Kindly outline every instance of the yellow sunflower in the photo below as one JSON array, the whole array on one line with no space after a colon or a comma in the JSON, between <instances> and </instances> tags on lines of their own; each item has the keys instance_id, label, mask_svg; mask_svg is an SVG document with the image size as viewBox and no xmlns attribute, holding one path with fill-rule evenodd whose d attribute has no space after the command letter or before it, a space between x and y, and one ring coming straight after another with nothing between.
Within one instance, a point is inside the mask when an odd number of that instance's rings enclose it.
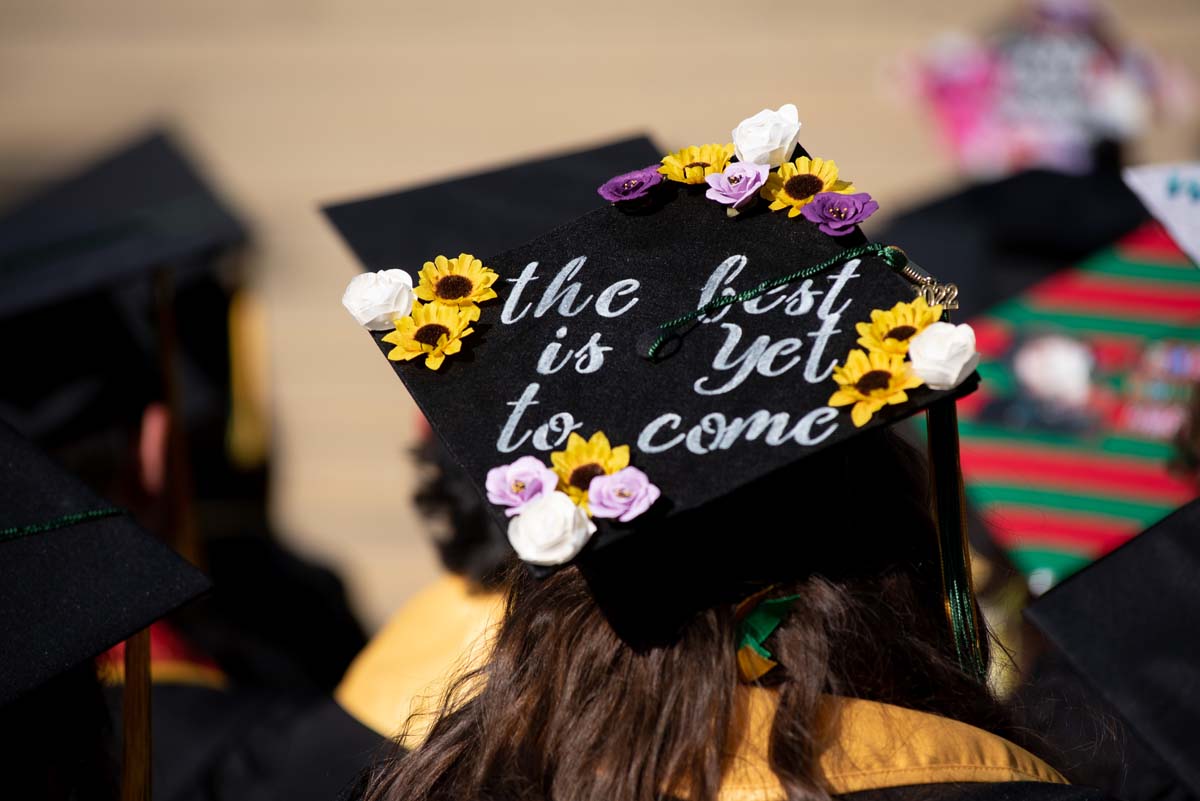
<instances>
[{"instance_id":1,"label":"yellow sunflower","mask_svg":"<svg viewBox=\"0 0 1200 801\"><path fill-rule=\"evenodd\" d=\"M568 439L565 450L551 453L552 468L559 478L559 488L568 494L575 503L587 510L587 493L591 480L597 476L614 473L628 466L630 459L629 445L611 447L607 436L598 430L586 442L579 434L572 432Z\"/></svg>"},{"instance_id":2,"label":"yellow sunflower","mask_svg":"<svg viewBox=\"0 0 1200 801\"><path fill-rule=\"evenodd\" d=\"M479 311L475 304L497 297L497 293L491 288L499 276L494 271L483 266L481 260L465 252L452 260L440 255L431 262L425 262L419 274L420 281L413 293L422 300L471 309L472 321L478 319Z\"/></svg>"},{"instance_id":3,"label":"yellow sunflower","mask_svg":"<svg viewBox=\"0 0 1200 801\"><path fill-rule=\"evenodd\" d=\"M943 307L939 305L929 306L923 297L917 297L913 302L898 302L889 310L872 310L870 323L860 322L855 326L859 334L858 343L869 351L879 351L902 356L906 355L912 338L929 326L941 318Z\"/></svg>"},{"instance_id":4,"label":"yellow sunflower","mask_svg":"<svg viewBox=\"0 0 1200 801\"><path fill-rule=\"evenodd\" d=\"M478 309L462 309L438 303L416 303L409 316L395 319L396 329L383 337L383 341L396 346L387 356L392 361L409 360L425 355L425 366L436 371L440 367L445 357L460 352L462 338L472 333L473 329L468 327L478 313Z\"/></svg>"},{"instance_id":5,"label":"yellow sunflower","mask_svg":"<svg viewBox=\"0 0 1200 801\"><path fill-rule=\"evenodd\" d=\"M770 174L760 192L760 197L771 202L769 208L774 211L788 209L788 217L799 216L801 208L810 203L815 195L822 192L852 193L854 189L852 183L839 180L837 164L833 161L803 156L792 161L783 163L778 170Z\"/></svg>"},{"instance_id":6,"label":"yellow sunflower","mask_svg":"<svg viewBox=\"0 0 1200 801\"><path fill-rule=\"evenodd\" d=\"M662 158L662 165L657 171L671 180L687 184L705 184L705 176L723 172L734 153L734 145L730 143L725 145L709 144L701 146L690 146Z\"/></svg>"},{"instance_id":7,"label":"yellow sunflower","mask_svg":"<svg viewBox=\"0 0 1200 801\"><path fill-rule=\"evenodd\" d=\"M833 377L840 388L829 398L828 405L836 407L853 405L851 417L856 428L865 425L876 412L886 405L895 405L908 401L906 390L920 386L924 382L911 371L911 366L902 356L879 351L866 352L856 349L849 354L845 365L834 368Z\"/></svg>"}]
</instances>

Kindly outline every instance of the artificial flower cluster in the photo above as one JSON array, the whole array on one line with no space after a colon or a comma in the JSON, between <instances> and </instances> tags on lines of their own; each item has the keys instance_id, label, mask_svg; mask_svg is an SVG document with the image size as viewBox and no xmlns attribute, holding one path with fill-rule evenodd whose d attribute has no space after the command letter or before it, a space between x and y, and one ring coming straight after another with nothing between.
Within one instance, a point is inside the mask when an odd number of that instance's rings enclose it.
<instances>
[{"instance_id":1,"label":"artificial flower cluster","mask_svg":"<svg viewBox=\"0 0 1200 801\"><path fill-rule=\"evenodd\" d=\"M633 207L651 199L655 190L667 181L690 185L707 185L706 198L726 206L728 216L736 216L760 199L768 203L771 211L787 211L789 217L802 216L829 236L843 236L878 210L878 204L866 193L855 193L853 185L840 179L835 161L803 156L789 161L797 142L801 125L795 105L787 104L776 110L765 109L741 122L732 132L732 143L690 146L664 157L659 164L614 177L600 187L598 193L612 203Z\"/></svg>"},{"instance_id":2,"label":"artificial flower cluster","mask_svg":"<svg viewBox=\"0 0 1200 801\"><path fill-rule=\"evenodd\" d=\"M629 465L630 451L627 445L612 447L606 435L598 430L586 441L577 432L569 435L565 450L551 453L551 468L534 456L525 456L489 471L485 483L488 501L506 508L505 514L512 518L507 531L510 542L522 561L538 565L564 564L578 554L596 530L592 517L629 522L648 510L660 497L660 491L640 469Z\"/></svg>"},{"instance_id":3,"label":"artificial flower cluster","mask_svg":"<svg viewBox=\"0 0 1200 801\"><path fill-rule=\"evenodd\" d=\"M426 368L437 370L447 356L460 352L463 338L474 332L470 326L481 315L478 304L497 297L493 286L499 276L472 255L464 253L455 258L439 256L423 265L416 288L407 272L397 269L360 274L351 281L343 297L343 304L360 324L373 331L393 329L382 340L396 346L387 355L392 361L409 360L424 356Z\"/></svg>"},{"instance_id":4,"label":"artificial flower cluster","mask_svg":"<svg viewBox=\"0 0 1200 801\"><path fill-rule=\"evenodd\" d=\"M859 349L852 350L843 364L834 368L833 377L838 387L827 403L834 407L850 406L852 421L856 427L863 427L883 406L902 404L908 400L907 391L925 384L936 391L955 388L970 375L979 362L973 329L967 324L954 325L941 321L942 305L929 306L922 296L913 301L897 303L891 310L872 310L870 322L857 323Z\"/></svg>"}]
</instances>

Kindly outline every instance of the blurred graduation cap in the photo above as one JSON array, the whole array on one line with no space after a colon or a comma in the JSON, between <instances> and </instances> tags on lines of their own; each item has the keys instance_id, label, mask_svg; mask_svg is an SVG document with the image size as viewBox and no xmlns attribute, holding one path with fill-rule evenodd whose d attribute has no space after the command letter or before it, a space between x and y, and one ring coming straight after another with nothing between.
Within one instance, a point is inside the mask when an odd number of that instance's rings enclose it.
<instances>
[{"instance_id":1,"label":"blurred graduation cap","mask_svg":"<svg viewBox=\"0 0 1200 801\"><path fill-rule=\"evenodd\" d=\"M209 581L161 542L142 530L129 516L98 496L4 423L0 422L0 700L4 705L68 669L95 656L206 591Z\"/></svg>"},{"instance_id":2,"label":"blurred graduation cap","mask_svg":"<svg viewBox=\"0 0 1200 801\"><path fill-rule=\"evenodd\" d=\"M1020 293L1041 280L1108 245L1146 221L1146 211L1122 181L1119 171L1107 168L1084 174L1070 174L1046 170L1027 170L997 181L979 184L900 213L877 232L879 239L921 255L921 265L941 280L959 286L961 297L960 318L970 319L994 305Z\"/></svg>"},{"instance_id":3,"label":"blurred graduation cap","mask_svg":"<svg viewBox=\"0 0 1200 801\"><path fill-rule=\"evenodd\" d=\"M939 486L939 518L949 543L953 614L962 647L979 656L962 541L953 399L974 389L973 343L959 342L951 377L920 379L916 371L930 365L909 346L921 335L962 337L970 333L938 322L943 310L926 300L950 296L898 250L867 242L853 223L874 208L839 177L834 163L801 155L774 171L732 161L734 145L706 145L670 155L657 164L611 178L600 191L612 203L511 250L477 259L455 247L420 268L417 305L405 309L403 286L412 278L396 269L355 279L344 301L373 336L437 434L503 523L519 557L543 572L577 560L584 570L609 562L628 565L671 532L711 528L715 509L736 507L759 483L857 436L932 408L930 434ZM370 231L340 229L357 252L390 233L383 219ZM405 267L415 275L428 252L411 260L368 261L369 266ZM736 554L730 553L721 568L733 584L763 576L733 576ZM552 183L538 187L552 203L558 188ZM630 555L609 561L606 551ZM721 187L704 185L715 174Z\"/></svg>"},{"instance_id":4,"label":"blurred graduation cap","mask_svg":"<svg viewBox=\"0 0 1200 801\"><path fill-rule=\"evenodd\" d=\"M21 344L10 349L10 369L22 379L7 383L0 393L0 414L38 442L69 441L142 409L148 397L161 396L161 321L154 311L172 299L212 272L216 256L245 238L244 230L167 134L155 131L12 209L0 221L0 326L7 341ZM228 363L224 315L206 315L209 290L200 288L179 303L176 350L188 391L182 409L195 416L226 405L213 383ZM70 353L69 369L65 369L61 354Z\"/></svg>"},{"instance_id":5,"label":"blurred graduation cap","mask_svg":"<svg viewBox=\"0 0 1200 801\"><path fill-rule=\"evenodd\" d=\"M1196 577L1200 573L1200 500L1187 504L1109 554L1060 584L1030 606L1025 614L1043 632L1073 668L1129 724L1137 735L1169 766L1194 795L1200 794L1200 740L1195 736L1200 724L1200 640L1194 628L1200 617L1200 598L1196 591Z\"/></svg>"},{"instance_id":6,"label":"blurred graduation cap","mask_svg":"<svg viewBox=\"0 0 1200 801\"><path fill-rule=\"evenodd\" d=\"M1122 174L1127 185L1135 192L1146 207L1165 227L1179 246L1196 265L1200 266L1200 162L1146 165L1125 169Z\"/></svg>"}]
</instances>

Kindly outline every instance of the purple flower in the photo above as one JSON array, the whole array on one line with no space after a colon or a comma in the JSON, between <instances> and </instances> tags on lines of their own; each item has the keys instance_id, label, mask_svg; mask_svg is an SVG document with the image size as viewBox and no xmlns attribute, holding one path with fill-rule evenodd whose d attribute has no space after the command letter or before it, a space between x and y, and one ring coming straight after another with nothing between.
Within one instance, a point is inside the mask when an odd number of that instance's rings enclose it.
<instances>
[{"instance_id":1,"label":"purple flower","mask_svg":"<svg viewBox=\"0 0 1200 801\"><path fill-rule=\"evenodd\" d=\"M649 193L651 188L663 181L663 176L658 171L658 165L654 165L613 177L596 190L606 200L614 203L645 198Z\"/></svg>"},{"instance_id":2,"label":"purple flower","mask_svg":"<svg viewBox=\"0 0 1200 801\"><path fill-rule=\"evenodd\" d=\"M593 518L615 518L622 522L628 522L642 514L659 498L661 493L658 487L652 484L644 472L634 467L626 467L612 474L596 476L591 481L588 488L588 508Z\"/></svg>"},{"instance_id":3,"label":"purple flower","mask_svg":"<svg viewBox=\"0 0 1200 801\"><path fill-rule=\"evenodd\" d=\"M866 220L879 208L879 204L871 199L869 193L845 194L834 192L822 192L815 195L810 203L803 207L801 214L810 221L817 224L819 231L831 236L839 236L849 233L854 226Z\"/></svg>"},{"instance_id":4,"label":"purple flower","mask_svg":"<svg viewBox=\"0 0 1200 801\"><path fill-rule=\"evenodd\" d=\"M737 162L729 165L722 173L709 174L705 179L710 188L706 192L706 198L728 206L735 210L739 210L753 201L768 175L769 166L745 162Z\"/></svg>"},{"instance_id":5,"label":"purple flower","mask_svg":"<svg viewBox=\"0 0 1200 801\"><path fill-rule=\"evenodd\" d=\"M493 468L488 472L485 483L488 500L497 505L508 507L505 514L510 517L518 514L526 504L543 495L554 491L558 481L556 474L539 459L532 456L525 456L519 458L511 464Z\"/></svg>"}]
</instances>

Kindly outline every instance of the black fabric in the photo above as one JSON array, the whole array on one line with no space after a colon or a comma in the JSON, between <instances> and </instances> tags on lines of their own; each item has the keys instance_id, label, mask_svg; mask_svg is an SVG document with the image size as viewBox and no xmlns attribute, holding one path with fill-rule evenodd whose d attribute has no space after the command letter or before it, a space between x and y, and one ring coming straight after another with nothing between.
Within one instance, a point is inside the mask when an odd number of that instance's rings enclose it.
<instances>
[{"instance_id":1,"label":"black fabric","mask_svg":"<svg viewBox=\"0 0 1200 801\"><path fill-rule=\"evenodd\" d=\"M1014 697L1014 707L1021 714L1020 725L1039 735L1042 753L1073 783L1097 788L1124 801L1193 801L1197 796L1179 778L1141 739L1103 698L1069 666L1060 653L1053 649L1048 649L1036 659L1033 669Z\"/></svg>"},{"instance_id":2,"label":"black fabric","mask_svg":"<svg viewBox=\"0 0 1200 801\"><path fill-rule=\"evenodd\" d=\"M852 426L848 407L838 412L825 406L836 387L828 372L856 346L855 323L914 295L910 284L874 255L837 267L760 300L767 313L754 315L737 305L710 323L694 326L670 348L673 354L655 362L642 357L640 347L649 332L700 304L702 289L722 263L743 254L748 260L731 284L739 290L840 255L848 244L821 234L813 223L779 213L748 214L733 220L695 189L683 189L653 214L633 215L612 206L600 209L525 246L484 260L499 275L497 300L484 304L474 335L435 372L416 360L392 365L445 444L480 489L489 469L529 453L545 459L567 439L564 429L547 430L539 444L533 431L564 412L585 438L602 429L613 444L629 444L633 463L662 489L663 499L634 525L600 521L604 530L591 541L598 544L701 507L775 470L864 431L908 417L946 394L923 388L909 391L909 403L883 408L863 430ZM797 337L799 356L784 354L773 362L775 369L792 359L792 368L775 379L756 374L720 396L699 394L694 383L709 391L726 386L737 370L713 370L714 357L736 334L738 357L760 336L774 343ZM758 413L763 422L773 414L778 446L765 445L767 426L725 448L700 455L689 452L688 431L706 449L715 437L698 427L722 413L730 424ZM552 375L540 376L535 368L546 346L561 343L556 366L569 349L580 349L595 335L608 350L596 372L580 373L570 364ZM821 311L828 311L827 342L816 346ZM796 316L783 314L783 299L794 295ZM646 434L656 417L665 421L656 433ZM384 354L392 349L378 332L375 336ZM665 440L677 443L669 449L653 453ZM515 323L502 321L507 306ZM973 390L973 380L958 389Z\"/></svg>"},{"instance_id":3,"label":"black fabric","mask_svg":"<svg viewBox=\"0 0 1200 801\"><path fill-rule=\"evenodd\" d=\"M595 189L616 174L657 162L661 154L648 138L636 137L593 148L525 162L499 169L455 177L407 190L325 207L324 212L355 253L365 270L401 267L415 273L423 262L439 252L454 256L463 251L479 254L493 254L508 250L605 204Z\"/></svg>"},{"instance_id":4,"label":"black fabric","mask_svg":"<svg viewBox=\"0 0 1200 801\"><path fill-rule=\"evenodd\" d=\"M868 228L878 241L902 247L924 268L943 282L959 285L959 320L969 319L1008 298L1018 295L1039 281L1106 246L1150 217L1115 169L1106 169L1083 175L1072 175L1043 170L1026 171L991 183L980 184L898 214L879 230Z\"/></svg>"},{"instance_id":5,"label":"black fabric","mask_svg":"<svg viewBox=\"0 0 1200 801\"><path fill-rule=\"evenodd\" d=\"M952 783L913 785L864 791L836 796L844 801L1110 801L1111 797L1100 791L1087 787L1036 782L996 782L992 783Z\"/></svg>"},{"instance_id":6,"label":"black fabric","mask_svg":"<svg viewBox=\"0 0 1200 801\"><path fill-rule=\"evenodd\" d=\"M0 222L0 317L7 317L121 283L158 267L194 263L195 256L208 255L245 239L244 230L211 189L202 180L175 143L164 132L153 132L10 211Z\"/></svg>"},{"instance_id":7,"label":"black fabric","mask_svg":"<svg viewBox=\"0 0 1200 801\"><path fill-rule=\"evenodd\" d=\"M1030 606L1026 614L1105 701L1127 721L1133 730L1179 777L1195 796L1200 792L1200 679L1200 637L1196 637L1195 622L1200 620L1200 599L1195 590L1200 567L1200 500L1186 505L1110 554L1064 581Z\"/></svg>"},{"instance_id":8,"label":"black fabric","mask_svg":"<svg viewBox=\"0 0 1200 801\"><path fill-rule=\"evenodd\" d=\"M101 652L207 590L207 579L165 546L141 530L128 516L119 513L36 533L0 540L0 705ZM4 424L0 422L0 530L60 521L68 515L111 507Z\"/></svg>"},{"instance_id":9,"label":"black fabric","mask_svg":"<svg viewBox=\"0 0 1200 801\"><path fill-rule=\"evenodd\" d=\"M351 793L359 780L381 755L389 753L390 743L346 713L331 699L234 686L226 689L186 684L155 684L152 697L153 733L153 796L156 801L333 801ZM121 716L119 688L108 692L109 708L118 724Z\"/></svg>"}]
</instances>

